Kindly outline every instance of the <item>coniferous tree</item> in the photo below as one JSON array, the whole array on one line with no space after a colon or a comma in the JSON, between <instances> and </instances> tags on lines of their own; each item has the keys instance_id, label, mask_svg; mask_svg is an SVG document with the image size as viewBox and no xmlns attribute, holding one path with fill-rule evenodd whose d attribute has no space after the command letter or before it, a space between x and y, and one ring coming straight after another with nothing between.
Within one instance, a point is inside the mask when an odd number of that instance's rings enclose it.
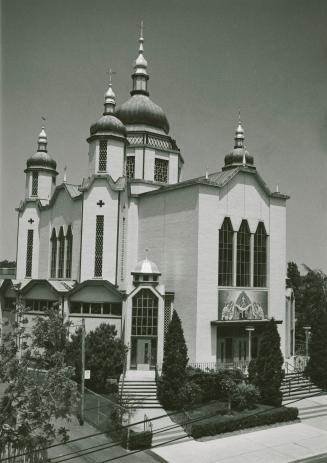
<instances>
[{"instance_id":1,"label":"coniferous tree","mask_svg":"<svg viewBox=\"0 0 327 463\"><path fill-rule=\"evenodd\" d=\"M185 341L184 334L180 319L175 309L169 324L165 340L162 373L159 384L158 391L159 399L164 407L164 408L173 409L179 408L182 404L181 403L180 392L185 384L186 378L186 367L188 362L187 347Z\"/></svg>"},{"instance_id":2,"label":"coniferous tree","mask_svg":"<svg viewBox=\"0 0 327 463\"><path fill-rule=\"evenodd\" d=\"M314 310L312 315L311 336L309 346L309 361L306 369L306 373L314 384L319 387L326 390L327 388L327 313L325 307L319 307Z\"/></svg>"},{"instance_id":3,"label":"coniferous tree","mask_svg":"<svg viewBox=\"0 0 327 463\"><path fill-rule=\"evenodd\" d=\"M283 377L282 367L283 363L283 358L280 347L280 338L275 320L271 319L267 324L264 330L261 341L258 356L255 362L252 363L251 368L251 375L252 381L259 389L262 402L268 405L279 406L282 400L282 393L280 392L280 388Z\"/></svg>"}]
</instances>

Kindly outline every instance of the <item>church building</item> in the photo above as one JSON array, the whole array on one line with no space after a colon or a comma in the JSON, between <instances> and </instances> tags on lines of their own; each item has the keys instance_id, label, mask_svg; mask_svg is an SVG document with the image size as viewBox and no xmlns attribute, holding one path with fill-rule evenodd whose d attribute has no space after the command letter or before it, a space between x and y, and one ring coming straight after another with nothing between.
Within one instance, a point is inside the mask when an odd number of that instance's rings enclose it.
<instances>
[{"instance_id":1,"label":"church building","mask_svg":"<svg viewBox=\"0 0 327 463\"><path fill-rule=\"evenodd\" d=\"M17 254L17 278L1 280L0 295L2 323L12 317L12 306L18 301L26 306L30 320L43 313L45 307L55 305L76 325L84 318L87 332L104 323L113 324L128 347L127 369L153 369L162 362L164 338L174 308L181 318L191 363L210 366L243 366L257 354L263 327L272 316L277 321L281 340L281 349L286 359L292 356L294 341L294 307L285 299L286 247L286 211L287 195L269 189L257 171L254 158L244 147L245 134L241 121L237 124L233 148L226 156L221 171L182 181L184 159L175 140L171 138L169 123L163 110L150 99L148 88L148 64L145 58L141 33L138 55L134 66L130 98L118 108L111 81L105 94L103 115L91 126L88 138L88 172L79 185L71 184L65 178L58 186L56 160L48 151L48 139L44 126L38 138L36 153L26 160L25 198L18 207Z\"/></svg>"}]
</instances>

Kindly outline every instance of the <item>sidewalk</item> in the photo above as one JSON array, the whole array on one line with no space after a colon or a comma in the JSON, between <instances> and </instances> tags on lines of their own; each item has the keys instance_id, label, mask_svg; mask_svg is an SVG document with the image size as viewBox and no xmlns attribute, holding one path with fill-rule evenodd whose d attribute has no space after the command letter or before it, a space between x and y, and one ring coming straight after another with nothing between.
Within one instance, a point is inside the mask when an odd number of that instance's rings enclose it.
<instances>
[{"instance_id":1,"label":"sidewalk","mask_svg":"<svg viewBox=\"0 0 327 463\"><path fill-rule=\"evenodd\" d=\"M223 437L221 436L204 438L198 441L192 440L183 443L152 449L153 453L170 463L225 463L287 463L313 456L327 453L327 395L301 401L290 405L300 408L300 415L307 418L293 424L286 424L256 431L244 430L244 432Z\"/></svg>"},{"instance_id":2,"label":"sidewalk","mask_svg":"<svg viewBox=\"0 0 327 463\"><path fill-rule=\"evenodd\" d=\"M49 449L48 453L53 463L67 459L72 463L76 462L77 463L81 462L96 463L116 457L128 455L129 454L126 450L119 446L112 447L106 449L105 447L109 446L113 441L104 434L102 434L92 437L87 437L93 434L99 433L99 431L89 424L85 422L83 426L80 426L75 416L72 421L68 423L62 422L61 425L67 427L69 430L69 440L72 440L76 438L82 438L74 442L68 443ZM158 461L153 456L149 455L144 452L141 452L136 454L124 457L122 460L116 460L128 463L153 463ZM82 455L75 452L82 450L87 451L88 448L91 451L95 450L97 451L86 455ZM65 458L65 454L69 454Z\"/></svg>"}]
</instances>

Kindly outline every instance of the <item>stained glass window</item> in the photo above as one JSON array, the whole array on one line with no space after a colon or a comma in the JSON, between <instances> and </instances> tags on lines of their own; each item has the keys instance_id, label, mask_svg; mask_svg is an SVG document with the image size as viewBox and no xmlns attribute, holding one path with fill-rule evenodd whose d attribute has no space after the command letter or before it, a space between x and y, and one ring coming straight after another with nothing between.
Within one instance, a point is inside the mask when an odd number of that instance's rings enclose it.
<instances>
[{"instance_id":1,"label":"stained glass window","mask_svg":"<svg viewBox=\"0 0 327 463\"><path fill-rule=\"evenodd\" d=\"M57 247L57 241L55 229L53 229L51 237L51 257L50 274L50 278L55 278L56 276L56 267Z\"/></svg>"},{"instance_id":2,"label":"stained glass window","mask_svg":"<svg viewBox=\"0 0 327 463\"><path fill-rule=\"evenodd\" d=\"M250 286L250 233L247 221L243 220L237 235L237 267L236 282L237 286Z\"/></svg>"},{"instance_id":3,"label":"stained glass window","mask_svg":"<svg viewBox=\"0 0 327 463\"><path fill-rule=\"evenodd\" d=\"M27 238L26 257L26 277L31 277L32 273L32 269L33 251L33 238L34 232L32 229L28 229L30 230L27 230Z\"/></svg>"},{"instance_id":4,"label":"stained glass window","mask_svg":"<svg viewBox=\"0 0 327 463\"><path fill-rule=\"evenodd\" d=\"M231 222L229 218L225 218L221 228L219 231L219 261L218 284L221 286L231 286L233 283L233 230Z\"/></svg>"},{"instance_id":5,"label":"stained glass window","mask_svg":"<svg viewBox=\"0 0 327 463\"><path fill-rule=\"evenodd\" d=\"M169 182L168 181L168 168L169 164L168 160L157 158L155 158L154 173L154 181L165 183Z\"/></svg>"},{"instance_id":6,"label":"stained glass window","mask_svg":"<svg viewBox=\"0 0 327 463\"><path fill-rule=\"evenodd\" d=\"M107 170L107 140L100 140L99 147L99 172L106 172Z\"/></svg>"},{"instance_id":7,"label":"stained glass window","mask_svg":"<svg viewBox=\"0 0 327 463\"><path fill-rule=\"evenodd\" d=\"M72 234L71 226L69 226L67 231L66 240L66 278L71 278L72 258L72 257L73 235Z\"/></svg>"},{"instance_id":8,"label":"stained glass window","mask_svg":"<svg viewBox=\"0 0 327 463\"><path fill-rule=\"evenodd\" d=\"M263 223L259 222L256 232L254 236L254 287L266 287L267 267L267 237L265 227Z\"/></svg>"},{"instance_id":9,"label":"stained glass window","mask_svg":"<svg viewBox=\"0 0 327 463\"><path fill-rule=\"evenodd\" d=\"M126 165L126 174L127 178L132 179L135 177L135 156L127 156Z\"/></svg>"},{"instance_id":10,"label":"stained glass window","mask_svg":"<svg viewBox=\"0 0 327 463\"><path fill-rule=\"evenodd\" d=\"M104 224L104 216L102 215L97 215L96 218L96 226L95 249L95 257L94 276L97 277L101 277L102 275L103 253L103 246Z\"/></svg>"}]
</instances>

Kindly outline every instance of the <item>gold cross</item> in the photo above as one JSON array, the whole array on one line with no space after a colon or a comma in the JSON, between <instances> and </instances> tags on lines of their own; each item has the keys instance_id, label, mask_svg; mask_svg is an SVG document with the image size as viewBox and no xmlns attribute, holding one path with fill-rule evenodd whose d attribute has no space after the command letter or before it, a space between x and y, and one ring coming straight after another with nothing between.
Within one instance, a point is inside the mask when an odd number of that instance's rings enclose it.
<instances>
[{"instance_id":1,"label":"gold cross","mask_svg":"<svg viewBox=\"0 0 327 463\"><path fill-rule=\"evenodd\" d=\"M110 67L108 72L107 70L107 74L109 75L109 83L111 86L112 82L112 75L116 74L115 70L114 72Z\"/></svg>"}]
</instances>

